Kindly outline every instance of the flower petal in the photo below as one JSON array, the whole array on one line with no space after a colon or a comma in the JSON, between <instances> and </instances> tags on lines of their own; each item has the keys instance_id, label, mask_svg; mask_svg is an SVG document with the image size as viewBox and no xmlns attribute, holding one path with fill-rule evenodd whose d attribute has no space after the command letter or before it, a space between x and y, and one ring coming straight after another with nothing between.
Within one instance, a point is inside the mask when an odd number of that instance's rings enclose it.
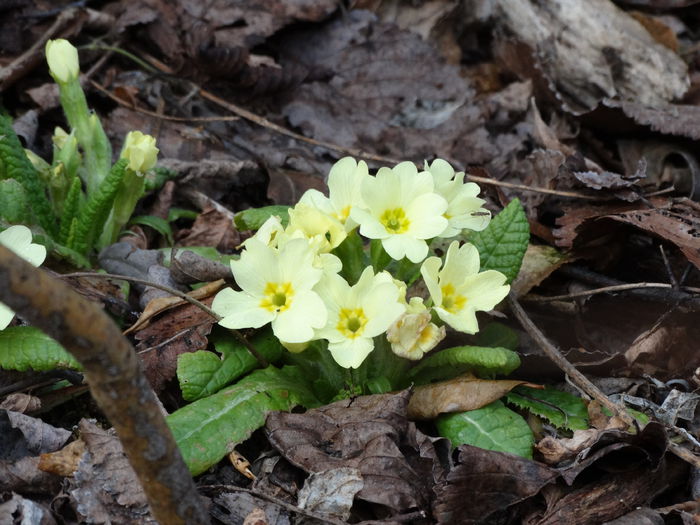
<instances>
[{"instance_id":1,"label":"flower petal","mask_svg":"<svg viewBox=\"0 0 700 525\"><path fill-rule=\"evenodd\" d=\"M0 330L4 330L11 322L15 315L14 311L13 311L3 303L0 302Z\"/></svg>"},{"instance_id":2,"label":"flower petal","mask_svg":"<svg viewBox=\"0 0 700 525\"><path fill-rule=\"evenodd\" d=\"M478 324L474 310L470 308L466 308L462 310L457 314L453 314L439 307L435 307L434 310L441 319L455 330L469 334L474 334L479 331Z\"/></svg>"},{"instance_id":3,"label":"flower petal","mask_svg":"<svg viewBox=\"0 0 700 525\"><path fill-rule=\"evenodd\" d=\"M237 292L227 287L216 295L212 304L212 309L223 318L217 323L227 328L233 329L244 328L258 328L273 320L276 314L264 308L260 307L260 300L243 292Z\"/></svg>"},{"instance_id":4,"label":"flower petal","mask_svg":"<svg viewBox=\"0 0 700 525\"><path fill-rule=\"evenodd\" d=\"M434 256L426 259L423 263L420 271L434 304L437 305L442 305L442 294L438 282L438 274L442 262L440 258Z\"/></svg>"},{"instance_id":5,"label":"flower petal","mask_svg":"<svg viewBox=\"0 0 700 525\"><path fill-rule=\"evenodd\" d=\"M487 270L471 277L467 279L459 290L462 293L466 295L469 306L475 310L483 311L487 311L492 309L505 298L509 291L510 285L504 285L506 280L506 276L499 272L494 270Z\"/></svg>"},{"instance_id":6,"label":"flower petal","mask_svg":"<svg viewBox=\"0 0 700 525\"><path fill-rule=\"evenodd\" d=\"M299 343L311 340L314 336L314 329L319 329L325 326L328 314L324 303L316 292L306 291L295 295L289 309L278 313L272 324L273 333L281 340L291 343Z\"/></svg>"},{"instance_id":7,"label":"flower petal","mask_svg":"<svg viewBox=\"0 0 700 525\"><path fill-rule=\"evenodd\" d=\"M356 338L354 339L346 339L341 342L335 343L329 343L328 349L331 353L334 360L341 366L345 368L358 368L373 349L374 344L371 338Z\"/></svg>"}]
</instances>

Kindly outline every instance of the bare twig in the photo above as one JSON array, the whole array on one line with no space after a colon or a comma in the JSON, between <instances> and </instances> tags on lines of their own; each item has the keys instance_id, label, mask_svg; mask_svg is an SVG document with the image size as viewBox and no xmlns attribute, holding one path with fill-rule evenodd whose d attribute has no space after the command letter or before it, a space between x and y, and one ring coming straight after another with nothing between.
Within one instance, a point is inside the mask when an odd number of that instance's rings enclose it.
<instances>
[{"instance_id":1,"label":"bare twig","mask_svg":"<svg viewBox=\"0 0 700 525\"><path fill-rule=\"evenodd\" d=\"M599 294L641 289L647 288L676 289L673 285L666 283L642 282L638 283L629 283L609 286L554 296L546 296L530 295L522 298L523 301L532 302L547 302L558 301L590 296ZM685 291L695 293L700 293L700 288L688 287L681 287Z\"/></svg>"},{"instance_id":2,"label":"bare twig","mask_svg":"<svg viewBox=\"0 0 700 525\"><path fill-rule=\"evenodd\" d=\"M301 508L274 496L255 490L233 485L207 485L200 487L205 491L220 491L243 492L267 501L283 508L288 512L314 519L332 525L346 525L347 522L328 516Z\"/></svg>"},{"instance_id":3,"label":"bare twig","mask_svg":"<svg viewBox=\"0 0 700 525\"><path fill-rule=\"evenodd\" d=\"M132 277L124 275L111 274L107 273L81 272L76 272L68 274L63 274L58 277L62 278L81 277L102 278L122 280L156 288L165 291L186 301L200 309L208 314L218 322L222 318L217 313L201 302L186 293L180 291L162 284ZM233 329L229 329L234 335L249 351L263 368L269 364L265 358L255 347L239 330Z\"/></svg>"},{"instance_id":4,"label":"bare twig","mask_svg":"<svg viewBox=\"0 0 700 525\"><path fill-rule=\"evenodd\" d=\"M633 420L626 412L624 407L613 402L597 387L569 362L538 328L530 318L519 303L512 291L509 297L509 303L511 310L527 333L538 345L549 359L553 361L569 378L579 389L595 400L629 425L633 425Z\"/></svg>"},{"instance_id":5,"label":"bare twig","mask_svg":"<svg viewBox=\"0 0 700 525\"><path fill-rule=\"evenodd\" d=\"M75 356L85 369L85 375L94 399L113 425L133 468L141 482L155 519L161 524L209 524L206 507L197 494L192 478L184 462L171 432L162 414L156 397L143 373L133 348L106 313L65 284L23 260L4 246L0 246L0 300L33 324L58 341Z\"/></svg>"}]
</instances>

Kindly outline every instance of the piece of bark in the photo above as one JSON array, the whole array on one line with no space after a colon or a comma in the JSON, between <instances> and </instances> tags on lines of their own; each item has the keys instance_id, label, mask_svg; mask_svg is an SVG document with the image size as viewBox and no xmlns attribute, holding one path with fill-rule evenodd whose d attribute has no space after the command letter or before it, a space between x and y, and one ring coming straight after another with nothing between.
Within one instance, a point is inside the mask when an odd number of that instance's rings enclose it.
<instances>
[{"instance_id":1,"label":"piece of bark","mask_svg":"<svg viewBox=\"0 0 700 525\"><path fill-rule=\"evenodd\" d=\"M142 483L154 517L161 523L174 524L209 524L208 514L196 492L194 484L160 409L160 405L141 370L133 348L110 318L99 308L76 293L67 285L48 276L4 247L0 247L0 300L26 319L56 339L79 360L85 370L85 376L95 400L114 426L132 465Z\"/></svg>"}]
</instances>

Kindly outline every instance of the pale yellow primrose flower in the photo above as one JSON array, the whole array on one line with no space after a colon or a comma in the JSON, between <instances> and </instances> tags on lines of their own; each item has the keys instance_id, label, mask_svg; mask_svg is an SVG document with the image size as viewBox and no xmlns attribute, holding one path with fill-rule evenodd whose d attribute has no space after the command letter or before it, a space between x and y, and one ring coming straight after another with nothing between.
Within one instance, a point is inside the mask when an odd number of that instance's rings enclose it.
<instances>
[{"instance_id":1,"label":"pale yellow primrose flower","mask_svg":"<svg viewBox=\"0 0 700 525\"><path fill-rule=\"evenodd\" d=\"M469 229L475 231L481 231L486 228L490 221L491 215L489 211L483 208L484 200L477 197L481 188L473 182L464 183L465 172L456 173L449 163L441 159L437 159L431 164L425 163L424 169L432 175L435 187L434 191L447 200L448 206L444 214L445 218L448 219L448 226L438 237L449 238L459 234L464 229Z\"/></svg>"},{"instance_id":2,"label":"pale yellow primrose flower","mask_svg":"<svg viewBox=\"0 0 700 525\"><path fill-rule=\"evenodd\" d=\"M327 197L317 190L313 189L307 190L302 196L298 203L308 204L325 213L339 220L344 226L346 233L357 227L357 223L350 218L351 209L356 206L362 206L363 202L361 194L361 188L364 179L369 178L368 165L363 161L356 162L352 157L345 157L334 164L329 173L328 180L329 196Z\"/></svg>"},{"instance_id":3,"label":"pale yellow primrose flower","mask_svg":"<svg viewBox=\"0 0 700 525\"><path fill-rule=\"evenodd\" d=\"M398 356L412 360L420 360L424 354L433 349L446 336L446 330L444 326L438 327L431 321L431 315L420 297L413 297L408 304L406 312L390 326L387 332L387 339L391 344L392 351Z\"/></svg>"},{"instance_id":4,"label":"pale yellow primrose flower","mask_svg":"<svg viewBox=\"0 0 700 525\"><path fill-rule=\"evenodd\" d=\"M156 163L159 150L156 146L156 138L138 131L131 131L127 134L120 158L127 158L129 162L129 169L138 173L142 173L153 167Z\"/></svg>"},{"instance_id":5,"label":"pale yellow primrose flower","mask_svg":"<svg viewBox=\"0 0 700 525\"><path fill-rule=\"evenodd\" d=\"M342 268L342 261L336 256L327 252L342 242L346 238L346 233L338 221L309 206L296 204L296 212L290 208L290 224L284 229L278 216L269 217L254 236L243 242L244 247L255 240L272 247L280 248L292 239L306 239L315 255L313 263L314 267L322 269L326 273L338 273Z\"/></svg>"},{"instance_id":6,"label":"pale yellow primrose flower","mask_svg":"<svg viewBox=\"0 0 700 525\"><path fill-rule=\"evenodd\" d=\"M420 263L428 254L428 246L425 240L439 236L446 228L449 222L443 215L447 207L447 200L434 192L433 176L427 172L419 173L412 162L403 162L392 168L381 168L375 177L368 177L363 181L361 190L366 209L352 207L351 218L360 224L360 233L367 238L381 240L384 249L394 260L401 260L405 255L411 262Z\"/></svg>"},{"instance_id":7,"label":"pale yellow primrose flower","mask_svg":"<svg viewBox=\"0 0 700 525\"><path fill-rule=\"evenodd\" d=\"M54 40L48 40L45 47L45 53L50 72L53 78L58 82L67 83L78 78L79 72L79 62L77 49L68 41L64 39L58 39Z\"/></svg>"},{"instance_id":8,"label":"pale yellow primrose flower","mask_svg":"<svg viewBox=\"0 0 700 525\"><path fill-rule=\"evenodd\" d=\"M372 268L367 267L356 284L352 287L339 275L326 275L316 288L328 308L328 320L324 328L316 332L316 338L328 339L328 348L336 362L344 368L358 368L374 347L373 338L385 332L388 328L405 310L405 306L399 302L399 290L388 273L384 272L374 275Z\"/></svg>"},{"instance_id":9,"label":"pale yellow primrose flower","mask_svg":"<svg viewBox=\"0 0 700 525\"><path fill-rule=\"evenodd\" d=\"M0 233L0 244L11 250L17 255L36 267L42 264L46 257L46 248L41 245L32 243L32 235L30 229L22 225L15 225L8 228ZM0 330L6 328L12 320L15 314L11 309L2 303L0 303Z\"/></svg>"},{"instance_id":10,"label":"pale yellow primrose flower","mask_svg":"<svg viewBox=\"0 0 700 525\"><path fill-rule=\"evenodd\" d=\"M327 253L339 245L345 239L347 235L343 225L339 220L332 216L328 215L311 205L302 203L298 203L295 207L289 210L289 224L285 230L286 234L293 238L299 233L308 239L311 245L315 248L318 253Z\"/></svg>"},{"instance_id":11,"label":"pale yellow primrose flower","mask_svg":"<svg viewBox=\"0 0 700 525\"><path fill-rule=\"evenodd\" d=\"M227 328L257 328L271 322L273 331L277 338L288 343L304 343L313 339L315 329L321 328L326 324L327 314L323 301L312 289L319 281L323 272L313 266L314 254L306 239L293 239L277 249L258 241L249 241L239 260L231 262L232 273L242 291L238 292L228 288L217 293L211 308L223 318L218 323Z\"/></svg>"},{"instance_id":12,"label":"pale yellow primrose flower","mask_svg":"<svg viewBox=\"0 0 700 525\"><path fill-rule=\"evenodd\" d=\"M456 330L470 334L475 334L479 330L475 311L490 311L509 293L510 286L504 284L507 277L498 271L490 270L479 273L480 262L477 248L471 244L466 244L460 248L458 241L453 241L448 248L444 264L440 270L442 262L438 257L431 257L425 260L421 268L421 274L427 286L434 304L433 308L442 320Z\"/></svg>"}]
</instances>

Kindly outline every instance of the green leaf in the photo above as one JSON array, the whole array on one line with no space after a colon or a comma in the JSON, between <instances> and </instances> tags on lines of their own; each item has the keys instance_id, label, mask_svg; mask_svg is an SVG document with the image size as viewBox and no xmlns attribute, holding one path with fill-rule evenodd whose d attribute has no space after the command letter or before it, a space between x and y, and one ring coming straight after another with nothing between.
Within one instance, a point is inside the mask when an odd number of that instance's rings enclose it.
<instances>
[{"instance_id":1,"label":"green leaf","mask_svg":"<svg viewBox=\"0 0 700 525\"><path fill-rule=\"evenodd\" d=\"M171 247L174 243L172 230L170 225L166 220L156 216L150 215L139 216L133 217L129 220L129 224L137 224L147 226L153 229L164 237Z\"/></svg>"},{"instance_id":2,"label":"green leaf","mask_svg":"<svg viewBox=\"0 0 700 525\"><path fill-rule=\"evenodd\" d=\"M65 200L63 204L63 211L60 220L60 228L58 241L63 244L68 244L71 239L71 234L74 234L77 223L77 216L80 208L82 193L82 184L79 177L74 176L72 180Z\"/></svg>"},{"instance_id":3,"label":"green leaf","mask_svg":"<svg viewBox=\"0 0 700 525\"><path fill-rule=\"evenodd\" d=\"M193 220L197 218L199 214L199 212L193 210L175 207L173 207L168 210L168 214L167 221L172 222L176 221L180 219L191 219Z\"/></svg>"},{"instance_id":4,"label":"green leaf","mask_svg":"<svg viewBox=\"0 0 700 525\"><path fill-rule=\"evenodd\" d=\"M0 180L0 217L9 223L14 224L31 224L31 214L26 193L22 185L16 179L8 179L4 180Z\"/></svg>"},{"instance_id":5,"label":"green leaf","mask_svg":"<svg viewBox=\"0 0 700 525\"><path fill-rule=\"evenodd\" d=\"M53 236L57 233L57 224L47 196L47 190L40 177L38 172L31 163L12 127L12 121L10 117L0 112L0 180L12 178L18 181L23 187L32 212L44 230Z\"/></svg>"},{"instance_id":6,"label":"green leaf","mask_svg":"<svg viewBox=\"0 0 700 525\"><path fill-rule=\"evenodd\" d=\"M287 225L289 221L289 216L288 211L290 207L283 205L275 205L265 207L248 209L234 214L234 223L237 229L242 231L247 230L256 230L260 228L269 217L274 216L278 216L283 226Z\"/></svg>"},{"instance_id":7,"label":"green leaf","mask_svg":"<svg viewBox=\"0 0 700 525\"><path fill-rule=\"evenodd\" d=\"M74 243L69 247L85 255L92 247L96 232L102 232L115 197L120 187L120 184L126 173L128 164L128 159L120 159L112 168L109 173L100 184L96 191L90 194L87 201L80 211L75 232Z\"/></svg>"},{"instance_id":8,"label":"green leaf","mask_svg":"<svg viewBox=\"0 0 700 525\"><path fill-rule=\"evenodd\" d=\"M582 399L566 392L549 388L542 390L523 387L518 387L505 396L505 401L547 420L557 428L572 430L582 430L588 428L588 415L586 406Z\"/></svg>"},{"instance_id":9,"label":"green leaf","mask_svg":"<svg viewBox=\"0 0 700 525\"><path fill-rule=\"evenodd\" d=\"M476 345L484 347L501 347L514 350L518 347L519 341L518 335L513 329L502 323L494 321L485 325L476 335Z\"/></svg>"},{"instance_id":10,"label":"green leaf","mask_svg":"<svg viewBox=\"0 0 700 525\"><path fill-rule=\"evenodd\" d=\"M505 348L493 347L462 346L444 349L423 359L420 363L409 371L409 378L418 384L422 384L437 380L451 379L470 371L480 377L490 377L498 374L507 375L520 366L520 359L518 354Z\"/></svg>"},{"instance_id":11,"label":"green leaf","mask_svg":"<svg viewBox=\"0 0 700 525\"><path fill-rule=\"evenodd\" d=\"M245 346L228 334L225 338L215 334L211 338L217 351L223 354L223 360L210 351L200 351L192 353L186 353L179 356L177 366L177 376L184 399L190 401L211 395L241 376L259 366L256 359ZM282 346L270 330L264 330L251 338L250 342L261 355L269 362L273 362L279 359L282 353Z\"/></svg>"},{"instance_id":12,"label":"green leaf","mask_svg":"<svg viewBox=\"0 0 700 525\"><path fill-rule=\"evenodd\" d=\"M436 419L436 424L439 434L449 439L454 447L466 444L489 450L505 452L531 459L534 437L530 428L527 423L521 416L509 409L500 401L496 401L486 406L472 411L443 415Z\"/></svg>"},{"instance_id":13,"label":"green leaf","mask_svg":"<svg viewBox=\"0 0 700 525\"><path fill-rule=\"evenodd\" d=\"M233 386L224 389L211 396L196 401L178 410L166 418L187 465L193 475L200 474L230 453L237 444L247 439L253 431L264 425L267 414L274 410L289 410L298 405L310 408L319 404L308 388L305 378L296 367L285 367L281 369L270 367L260 370L256 370Z\"/></svg>"},{"instance_id":14,"label":"green leaf","mask_svg":"<svg viewBox=\"0 0 700 525\"><path fill-rule=\"evenodd\" d=\"M23 371L31 369L37 371L44 371L56 369L71 369L80 370L81 366L74 357L70 354L56 341L35 327L27 326L20 326L16 327L8 327L0 332L0 369Z\"/></svg>"},{"instance_id":15,"label":"green leaf","mask_svg":"<svg viewBox=\"0 0 700 525\"><path fill-rule=\"evenodd\" d=\"M517 275L529 242L529 224L523 208L518 199L514 199L497 215L491 221L486 229L480 232L472 233L469 238L469 242L473 243L479 251L482 271L490 269L499 271L507 276L507 282L511 282Z\"/></svg>"}]
</instances>

